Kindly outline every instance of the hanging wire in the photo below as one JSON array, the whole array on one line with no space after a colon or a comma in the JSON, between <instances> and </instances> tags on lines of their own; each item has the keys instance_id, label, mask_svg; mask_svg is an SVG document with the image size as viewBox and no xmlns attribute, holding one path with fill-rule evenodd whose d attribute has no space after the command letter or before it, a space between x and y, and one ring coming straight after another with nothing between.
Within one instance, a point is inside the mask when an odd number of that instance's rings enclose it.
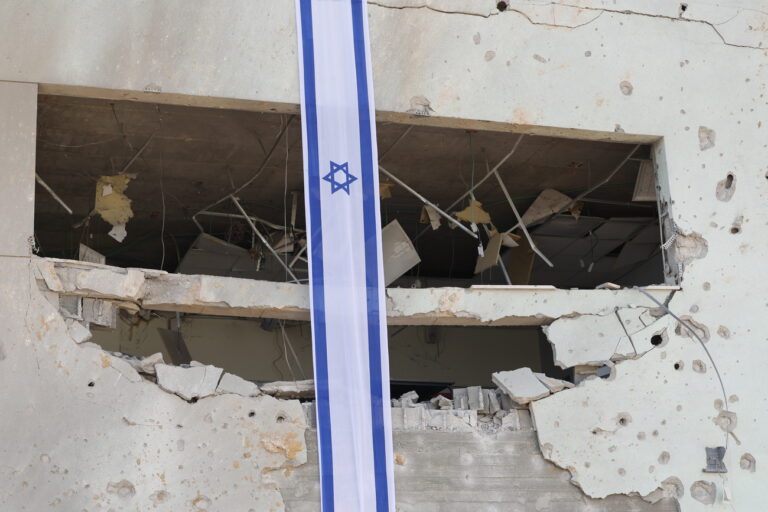
<instances>
[{"instance_id":1,"label":"hanging wire","mask_svg":"<svg viewBox=\"0 0 768 512\"><path fill-rule=\"evenodd\" d=\"M284 185L283 202L283 214L284 240L287 244L288 236L288 225L287 202L288 180L289 147L289 141L288 124L286 123L284 139L285 145ZM283 258L285 265L284 280L288 282L288 254L286 248L283 246ZM281 116L281 124L283 121L283 116Z\"/></svg>"},{"instance_id":2,"label":"hanging wire","mask_svg":"<svg viewBox=\"0 0 768 512\"><path fill-rule=\"evenodd\" d=\"M166 220L166 203L165 198L163 176L164 178L164 150L161 146L160 153L160 185L162 210L161 229L161 238L160 236L162 254L161 259L160 270L164 270L164 265L166 254L165 239L164 241ZM158 116L158 128L155 133L156 133L162 129L162 117L159 105L155 105Z\"/></svg>"},{"instance_id":3,"label":"hanging wire","mask_svg":"<svg viewBox=\"0 0 768 512\"><path fill-rule=\"evenodd\" d=\"M728 405L727 394L722 377L715 361L702 339L690 325L670 310L668 306L660 302L642 287L635 286L631 289L638 291L647 297L659 307L671 316L693 336L697 340L707 356L712 365L717 377L723 396L723 407L729 412ZM726 430L725 443L725 447L727 451L729 436L729 432Z\"/></svg>"},{"instance_id":4,"label":"hanging wire","mask_svg":"<svg viewBox=\"0 0 768 512\"><path fill-rule=\"evenodd\" d=\"M162 253L161 259L160 270L164 270L164 266L166 251L164 237L165 233L166 215L166 206L163 180L164 170L164 165L163 150L160 151L160 180L161 202L162 207L161 228L161 235L160 237Z\"/></svg>"},{"instance_id":5,"label":"hanging wire","mask_svg":"<svg viewBox=\"0 0 768 512\"><path fill-rule=\"evenodd\" d=\"M281 320L279 323L283 339L285 349L286 344L292 355L302 377L305 381L307 378L306 374L300 361L286 332L285 327L285 321ZM289 366L289 369L293 375L293 373L287 358L286 356L286 362ZM296 380L294 375L294 381Z\"/></svg>"}]
</instances>

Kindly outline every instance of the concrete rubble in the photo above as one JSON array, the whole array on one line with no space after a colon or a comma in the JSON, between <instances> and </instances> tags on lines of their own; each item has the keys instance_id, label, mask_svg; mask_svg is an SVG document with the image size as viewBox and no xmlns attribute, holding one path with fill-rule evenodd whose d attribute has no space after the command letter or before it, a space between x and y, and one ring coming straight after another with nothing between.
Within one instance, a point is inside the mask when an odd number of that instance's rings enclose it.
<instances>
[{"instance_id":1,"label":"concrete rubble","mask_svg":"<svg viewBox=\"0 0 768 512\"><path fill-rule=\"evenodd\" d=\"M639 357L667 341L670 329L669 317L654 309L635 306L636 294L628 290L602 290L597 297L605 295L604 305L594 300L582 304L577 300L580 290L538 290L521 295L522 302L516 302L514 294L504 296L510 301L488 307L488 300L496 291L481 289L391 289L389 293L390 322L416 323L424 315L431 322L494 325L527 325L550 322L549 314L557 318L545 329L560 364L587 363L583 368L598 368L622 359ZM300 319L308 310L302 295L306 289L299 285L268 283L221 277L172 275L154 271L116 269L92 263L41 260L36 277L42 293L66 318L67 329L83 348L94 349L87 341L88 326L97 322L84 320L82 303L86 298L93 301L103 310L122 308L134 313L158 307L170 310L185 309L189 312L239 314L246 316L272 315L278 300L281 312ZM413 432L425 431L495 435L501 432L535 430L534 421L528 409L565 393L573 384L521 368L508 372L499 372L492 377L499 389L487 389L480 386L453 388L450 393L421 401L416 393L407 393L393 401L392 422L394 430ZM156 382L159 388L189 402L213 400L217 397L234 396L256 401L266 395L281 400L314 399L313 380L272 382L258 385L215 367L194 362L189 365L173 366L164 363L160 354L138 359L114 352L104 363L128 383ZM314 402L304 402L302 421L312 428L315 421ZM602 342L590 347L585 338L574 334L580 331L603 333ZM549 427L552 419L538 412L545 409L537 407L537 419ZM673 289L662 288L652 292L662 301ZM549 447L553 443L541 441L544 455L555 460ZM271 294L268 299L259 299L257 288ZM625 307L608 306L623 297ZM466 308L466 316L456 317L457 308ZM110 285L102 284L104 279L113 279ZM616 317L616 310L624 323L623 327Z\"/></svg>"},{"instance_id":2,"label":"concrete rubble","mask_svg":"<svg viewBox=\"0 0 768 512\"><path fill-rule=\"evenodd\" d=\"M139 357L121 353L119 352L108 352L114 357L122 359L138 373L152 376L156 374L155 365L164 363L163 357L162 353L157 353L144 357Z\"/></svg>"},{"instance_id":3,"label":"concrete rubble","mask_svg":"<svg viewBox=\"0 0 768 512\"><path fill-rule=\"evenodd\" d=\"M188 401L215 395L223 370L211 365L174 366L165 364L156 364L155 368L158 385L165 390L175 394Z\"/></svg>"},{"instance_id":4,"label":"concrete rubble","mask_svg":"<svg viewBox=\"0 0 768 512\"><path fill-rule=\"evenodd\" d=\"M493 373L492 378L500 389L488 389L480 386L456 387L440 393L428 400L419 402L419 395L414 391L410 391L392 400L393 414L393 425L400 429L425 429L470 431L476 429L480 431L515 430L533 427L529 412L526 408L528 403L560 391L574 387L572 383L549 377L541 373L533 373L528 367L512 371ZM446 398L447 393L452 399Z\"/></svg>"},{"instance_id":5,"label":"concrete rubble","mask_svg":"<svg viewBox=\"0 0 768 512\"><path fill-rule=\"evenodd\" d=\"M525 367L511 371L497 372L492 375L492 379L495 384L515 401L521 404L526 404L532 401L548 396L551 393L549 387L545 386L539 378L532 372L530 368Z\"/></svg>"},{"instance_id":6,"label":"concrete rubble","mask_svg":"<svg viewBox=\"0 0 768 512\"><path fill-rule=\"evenodd\" d=\"M227 372L224 372L216 389L216 394L223 394L230 393L248 397L255 397L260 395L261 391L257 385L238 376Z\"/></svg>"},{"instance_id":7,"label":"concrete rubble","mask_svg":"<svg viewBox=\"0 0 768 512\"><path fill-rule=\"evenodd\" d=\"M67 319L66 321L68 333L73 339L77 343L81 343L89 340L92 336L91 331L84 325L80 322L72 319Z\"/></svg>"},{"instance_id":8,"label":"concrete rubble","mask_svg":"<svg viewBox=\"0 0 768 512\"><path fill-rule=\"evenodd\" d=\"M435 114L411 121L463 130L491 127L502 137L516 131L536 136L650 144L668 248L666 278L685 284L672 298L666 290L652 293L678 315L690 314L714 334L706 343L712 362L695 339L678 335L668 319L623 332L620 320L565 341L565 328L651 303L633 290L490 291L445 289L387 290L389 322L404 325L550 325L559 362L615 363L609 379L593 378L530 403L538 432L502 432L494 437L465 432L395 432L398 509L403 512L448 510L456 498L464 500L453 509L555 511L762 510L764 499L766 390L755 382L766 366L764 342L766 225L765 98L768 13L763 2L458 2L450 0L374 0L369 5L377 116L386 122L408 123L416 114ZM137 2L97 2L82 10L77 3L8 1L5 7L11 22L1 36L3 50L0 106L5 148L0 154L4 199L0 204L5 270L0 277L4 335L0 341L0 408L11 421L4 421L0 505L3 510L239 510L245 502L255 510L317 510L319 495L314 434L306 430L300 402L224 394L189 403L162 390L141 373L138 382L115 358L89 343L82 318L66 322L48 293L91 298L150 310L308 320L307 287L127 270L48 261L51 272L36 272L41 259L29 256L34 234L36 107L40 95L91 96L139 101L170 111L165 102L296 114L300 83L295 65L294 5L290 2L203 2L195 11ZM704 447L722 446L728 433L711 420L719 415L715 400L738 416L739 445L731 438L725 457L727 475L703 475ZM477 410L402 408L393 414L460 413L472 417ZM121 134L116 129L90 141L75 133L66 145L101 144ZM654 338L660 343L647 350L636 338ZM514 407L506 393L497 395L503 408ZM557 162L568 173L587 174Z\"/></svg>"},{"instance_id":9,"label":"concrete rubble","mask_svg":"<svg viewBox=\"0 0 768 512\"><path fill-rule=\"evenodd\" d=\"M299 381L279 381L262 384L260 387L260 391L265 394L273 396L277 398L289 399L306 398L314 398L314 380L301 380Z\"/></svg>"},{"instance_id":10,"label":"concrete rubble","mask_svg":"<svg viewBox=\"0 0 768 512\"><path fill-rule=\"evenodd\" d=\"M392 407L392 426L395 431L427 431L491 433L506 430L533 430L534 428L529 411L524 409L501 410L490 416L479 411L464 409L442 409L430 408L425 401L409 407ZM303 402L302 406L304 410L307 423L311 428L316 428L316 413L315 402Z\"/></svg>"},{"instance_id":11,"label":"concrete rubble","mask_svg":"<svg viewBox=\"0 0 768 512\"><path fill-rule=\"evenodd\" d=\"M573 383L566 381L549 377L542 373L534 372L534 374L539 381L547 387L550 393L555 393L562 390L571 388L575 387Z\"/></svg>"}]
</instances>

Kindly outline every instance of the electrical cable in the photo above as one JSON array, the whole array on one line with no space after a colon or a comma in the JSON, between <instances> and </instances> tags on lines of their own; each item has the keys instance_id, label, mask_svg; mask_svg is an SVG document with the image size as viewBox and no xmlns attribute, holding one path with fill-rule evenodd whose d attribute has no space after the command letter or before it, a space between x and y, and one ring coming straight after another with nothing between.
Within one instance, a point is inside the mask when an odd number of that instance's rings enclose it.
<instances>
[{"instance_id":1,"label":"electrical cable","mask_svg":"<svg viewBox=\"0 0 768 512\"><path fill-rule=\"evenodd\" d=\"M728 410L728 406L727 395L723 380L718 368L711 354L707 348L704 342L694 329L688 325L688 323L683 320L670 310L666 305L661 303L644 289L635 285L632 289L638 291L644 295L670 315L682 326L698 341L712 365L718 379L723 396L723 406L727 412ZM729 433L730 432L726 431L725 447L727 451Z\"/></svg>"}]
</instances>

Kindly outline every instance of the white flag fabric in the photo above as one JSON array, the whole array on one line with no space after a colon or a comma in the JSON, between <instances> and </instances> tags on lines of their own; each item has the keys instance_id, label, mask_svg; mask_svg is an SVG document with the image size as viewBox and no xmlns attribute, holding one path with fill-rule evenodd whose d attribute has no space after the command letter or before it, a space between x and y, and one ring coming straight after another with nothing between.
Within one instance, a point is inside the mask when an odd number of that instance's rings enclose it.
<instances>
[{"instance_id":1,"label":"white flag fabric","mask_svg":"<svg viewBox=\"0 0 768 512\"><path fill-rule=\"evenodd\" d=\"M364 0L296 0L302 101L302 123L305 193L308 240L321 499L323 512L394 512L394 494L389 379L380 220L378 170L366 5Z\"/></svg>"}]
</instances>

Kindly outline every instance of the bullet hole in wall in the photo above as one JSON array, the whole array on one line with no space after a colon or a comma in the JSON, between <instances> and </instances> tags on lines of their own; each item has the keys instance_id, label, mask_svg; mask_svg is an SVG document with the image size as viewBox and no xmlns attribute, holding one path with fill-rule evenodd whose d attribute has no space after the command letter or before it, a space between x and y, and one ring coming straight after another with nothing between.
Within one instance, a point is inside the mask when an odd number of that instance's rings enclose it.
<instances>
[{"instance_id":1,"label":"bullet hole in wall","mask_svg":"<svg viewBox=\"0 0 768 512\"><path fill-rule=\"evenodd\" d=\"M627 413L620 413L618 416L617 420L617 424L622 427L628 425L632 420L631 416Z\"/></svg>"},{"instance_id":2,"label":"bullet hole in wall","mask_svg":"<svg viewBox=\"0 0 768 512\"><path fill-rule=\"evenodd\" d=\"M735 192L736 186L736 179L734 174L729 172L724 179L717 183L716 192L716 196L718 200L726 202L730 200L733 196Z\"/></svg>"},{"instance_id":3,"label":"bullet hole in wall","mask_svg":"<svg viewBox=\"0 0 768 512\"><path fill-rule=\"evenodd\" d=\"M506 10L507 8L507 2L503 1L499 1L497 4L497 9L502 12Z\"/></svg>"}]
</instances>

